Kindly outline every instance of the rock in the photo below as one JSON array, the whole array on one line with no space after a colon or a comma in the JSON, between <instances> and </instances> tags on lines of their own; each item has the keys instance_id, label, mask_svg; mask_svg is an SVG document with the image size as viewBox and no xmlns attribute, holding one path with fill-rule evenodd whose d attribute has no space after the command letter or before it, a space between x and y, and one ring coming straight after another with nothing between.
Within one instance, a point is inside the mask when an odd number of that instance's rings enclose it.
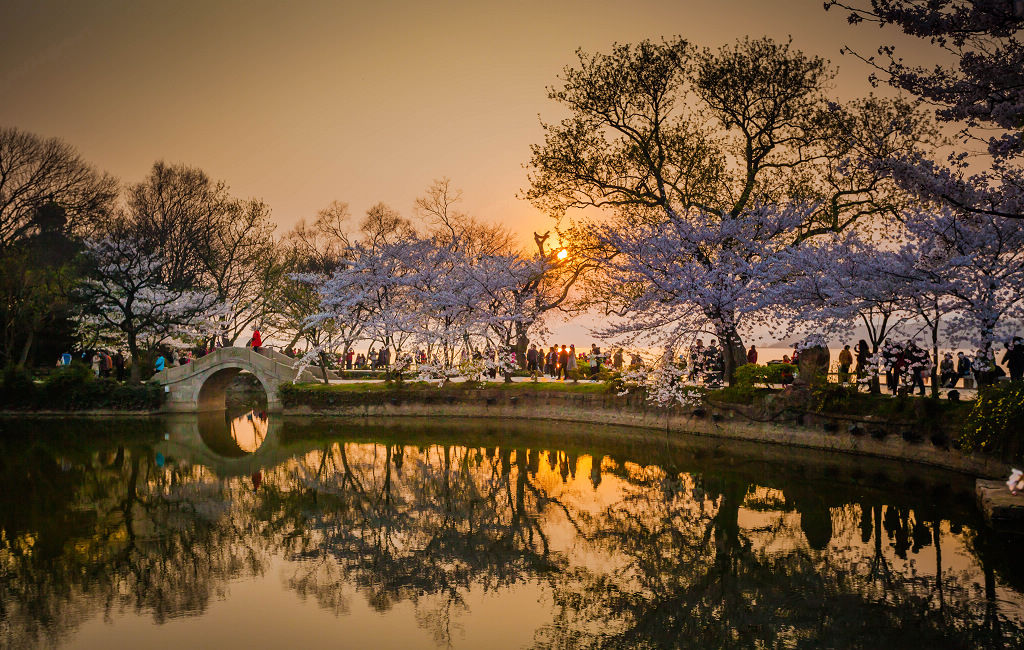
<instances>
[{"instance_id":1,"label":"rock","mask_svg":"<svg viewBox=\"0 0 1024 650\"><path fill-rule=\"evenodd\" d=\"M827 347L821 346L814 346L800 350L798 361L799 374L794 383L801 385L808 385L818 381L824 381L827 377L830 361L830 353Z\"/></svg>"}]
</instances>

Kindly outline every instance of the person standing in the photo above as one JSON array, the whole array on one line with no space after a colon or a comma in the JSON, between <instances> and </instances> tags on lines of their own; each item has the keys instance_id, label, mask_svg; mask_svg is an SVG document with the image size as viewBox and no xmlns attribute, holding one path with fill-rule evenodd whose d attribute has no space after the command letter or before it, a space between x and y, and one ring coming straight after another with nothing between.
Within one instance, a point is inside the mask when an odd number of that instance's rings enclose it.
<instances>
[{"instance_id":1,"label":"person standing","mask_svg":"<svg viewBox=\"0 0 1024 650\"><path fill-rule=\"evenodd\" d=\"M842 384L848 383L850 376L850 368L853 363L853 356L849 345L845 345L838 358L839 366L839 382Z\"/></svg>"},{"instance_id":2,"label":"person standing","mask_svg":"<svg viewBox=\"0 0 1024 650\"><path fill-rule=\"evenodd\" d=\"M122 352L118 350L113 358L113 362L116 374L116 378L118 382L123 382L125 377L125 358Z\"/></svg>"},{"instance_id":3,"label":"person standing","mask_svg":"<svg viewBox=\"0 0 1024 650\"><path fill-rule=\"evenodd\" d=\"M621 371L623 367L624 359L624 352L622 348L618 348L613 357L613 365L616 371Z\"/></svg>"},{"instance_id":4,"label":"person standing","mask_svg":"<svg viewBox=\"0 0 1024 650\"><path fill-rule=\"evenodd\" d=\"M1024 339L1016 335L1009 344L1007 344L1005 353L1002 360L1003 363L1007 364L1011 381L1020 381L1024 376Z\"/></svg>"},{"instance_id":5,"label":"person standing","mask_svg":"<svg viewBox=\"0 0 1024 650\"><path fill-rule=\"evenodd\" d=\"M911 394L915 388L919 388L922 396L926 393L923 378L926 371L930 370L931 366L931 361L928 353L917 345L915 341L909 341L906 352L907 358L907 363L911 378Z\"/></svg>"},{"instance_id":6,"label":"person standing","mask_svg":"<svg viewBox=\"0 0 1024 650\"><path fill-rule=\"evenodd\" d=\"M690 350L689 355L689 379L692 381L696 380L703 370L704 350L703 341L699 338Z\"/></svg>"},{"instance_id":7,"label":"person standing","mask_svg":"<svg viewBox=\"0 0 1024 650\"><path fill-rule=\"evenodd\" d=\"M252 347L253 351L259 353L262 346L262 340L261 333L258 327L254 327L252 337Z\"/></svg>"},{"instance_id":8,"label":"person standing","mask_svg":"<svg viewBox=\"0 0 1024 650\"><path fill-rule=\"evenodd\" d=\"M858 379L863 379L867 376L867 372L871 351L867 342L862 338L858 343L855 349L856 355L856 365L855 372Z\"/></svg>"},{"instance_id":9,"label":"person standing","mask_svg":"<svg viewBox=\"0 0 1024 650\"><path fill-rule=\"evenodd\" d=\"M578 359L576 353L574 344L570 344L567 357L567 372L576 372L578 368Z\"/></svg>"},{"instance_id":10,"label":"person standing","mask_svg":"<svg viewBox=\"0 0 1024 650\"><path fill-rule=\"evenodd\" d=\"M160 372L165 369L166 361L163 355L159 355L155 361L154 368L156 372Z\"/></svg>"},{"instance_id":11,"label":"person standing","mask_svg":"<svg viewBox=\"0 0 1024 650\"><path fill-rule=\"evenodd\" d=\"M604 356L601 352L599 347L595 344L592 344L591 355L592 359L591 368L591 374L596 379L597 374L600 373Z\"/></svg>"},{"instance_id":12,"label":"person standing","mask_svg":"<svg viewBox=\"0 0 1024 650\"><path fill-rule=\"evenodd\" d=\"M756 346L752 344L746 355L747 363L750 364L757 364L758 354Z\"/></svg>"},{"instance_id":13,"label":"person standing","mask_svg":"<svg viewBox=\"0 0 1024 650\"><path fill-rule=\"evenodd\" d=\"M537 370L538 362L538 352L536 344L531 344L529 349L527 352L527 371L534 372Z\"/></svg>"},{"instance_id":14,"label":"person standing","mask_svg":"<svg viewBox=\"0 0 1024 650\"><path fill-rule=\"evenodd\" d=\"M563 344L560 351L558 352L557 359L558 366L557 371L557 379L562 380L567 379L569 353L566 346Z\"/></svg>"}]
</instances>

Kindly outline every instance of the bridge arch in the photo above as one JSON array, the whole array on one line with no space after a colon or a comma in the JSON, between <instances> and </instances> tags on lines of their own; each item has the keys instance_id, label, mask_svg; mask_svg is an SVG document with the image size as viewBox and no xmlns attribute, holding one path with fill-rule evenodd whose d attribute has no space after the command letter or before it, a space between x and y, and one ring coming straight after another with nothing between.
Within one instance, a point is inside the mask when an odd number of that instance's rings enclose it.
<instances>
[{"instance_id":1,"label":"bridge arch","mask_svg":"<svg viewBox=\"0 0 1024 650\"><path fill-rule=\"evenodd\" d=\"M226 428L227 424L219 415L210 413L205 416L187 415L169 416L165 421L167 429L165 439L157 443L154 448L166 458L206 467L222 478L251 476L257 472L275 467L296 452L282 446L281 435L282 422L280 417L269 417L265 436L260 446L255 451L237 453L216 442L210 446L211 438L209 428Z\"/></svg>"},{"instance_id":2,"label":"bridge arch","mask_svg":"<svg viewBox=\"0 0 1024 650\"><path fill-rule=\"evenodd\" d=\"M168 368L154 375L153 379L163 386L165 393L164 410L175 412L198 412L225 409L225 388L239 372L246 371L254 375L259 381L267 395L268 411L280 411L282 407L277 390L281 384L296 381L316 381L310 373L304 370L300 375L293 366L293 359L269 350L261 350L260 354L248 348L221 348L186 365Z\"/></svg>"}]
</instances>

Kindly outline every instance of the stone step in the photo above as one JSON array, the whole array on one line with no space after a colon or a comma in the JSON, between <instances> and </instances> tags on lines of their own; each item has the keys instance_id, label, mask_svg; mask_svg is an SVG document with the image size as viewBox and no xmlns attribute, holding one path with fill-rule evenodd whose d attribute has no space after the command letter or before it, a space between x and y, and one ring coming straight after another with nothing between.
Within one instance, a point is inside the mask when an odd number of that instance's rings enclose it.
<instances>
[{"instance_id":1,"label":"stone step","mask_svg":"<svg viewBox=\"0 0 1024 650\"><path fill-rule=\"evenodd\" d=\"M986 520L992 527L1010 529L1024 533L1024 493L1012 494L1009 490L1005 481L999 480L977 479L976 484L976 495Z\"/></svg>"}]
</instances>

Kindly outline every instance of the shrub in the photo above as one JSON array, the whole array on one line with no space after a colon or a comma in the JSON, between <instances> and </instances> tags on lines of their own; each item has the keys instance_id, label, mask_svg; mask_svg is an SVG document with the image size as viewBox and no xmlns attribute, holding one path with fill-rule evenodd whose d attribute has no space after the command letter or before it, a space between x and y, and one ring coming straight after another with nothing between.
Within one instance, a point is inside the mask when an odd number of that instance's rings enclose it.
<instances>
[{"instance_id":1,"label":"shrub","mask_svg":"<svg viewBox=\"0 0 1024 650\"><path fill-rule=\"evenodd\" d=\"M967 452L977 450L996 455L1010 461L1017 461L1021 456L1021 438L1024 433L1024 382L1001 382L981 389L967 418L959 440L961 449Z\"/></svg>"},{"instance_id":2,"label":"shrub","mask_svg":"<svg viewBox=\"0 0 1024 650\"><path fill-rule=\"evenodd\" d=\"M2 383L0 383L0 403L3 407L16 409L33 408L37 400L38 390L31 376L27 371L20 367L9 365L3 371Z\"/></svg>"},{"instance_id":3,"label":"shrub","mask_svg":"<svg viewBox=\"0 0 1024 650\"><path fill-rule=\"evenodd\" d=\"M809 396L808 410L819 413L842 413L851 411L852 401L858 398L858 393L856 387L852 387L824 382L814 383Z\"/></svg>"},{"instance_id":4,"label":"shrub","mask_svg":"<svg viewBox=\"0 0 1024 650\"><path fill-rule=\"evenodd\" d=\"M737 367L734 373L734 385L750 387L760 384L768 387L774 384L781 384L783 373L787 371L794 376L797 370L796 365L779 363L766 365L748 364Z\"/></svg>"},{"instance_id":5,"label":"shrub","mask_svg":"<svg viewBox=\"0 0 1024 650\"><path fill-rule=\"evenodd\" d=\"M5 408L29 410L37 409L74 411L92 409L131 410L157 410L161 405L164 393L159 386L154 384L138 385L123 385L111 379L96 379L90 368L82 364L73 364L69 367L61 368L51 372L41 384L34 383L28 373L22 370L9 369L5 372L0 398L0 404Z\"/></svg>"}]
</instances>

